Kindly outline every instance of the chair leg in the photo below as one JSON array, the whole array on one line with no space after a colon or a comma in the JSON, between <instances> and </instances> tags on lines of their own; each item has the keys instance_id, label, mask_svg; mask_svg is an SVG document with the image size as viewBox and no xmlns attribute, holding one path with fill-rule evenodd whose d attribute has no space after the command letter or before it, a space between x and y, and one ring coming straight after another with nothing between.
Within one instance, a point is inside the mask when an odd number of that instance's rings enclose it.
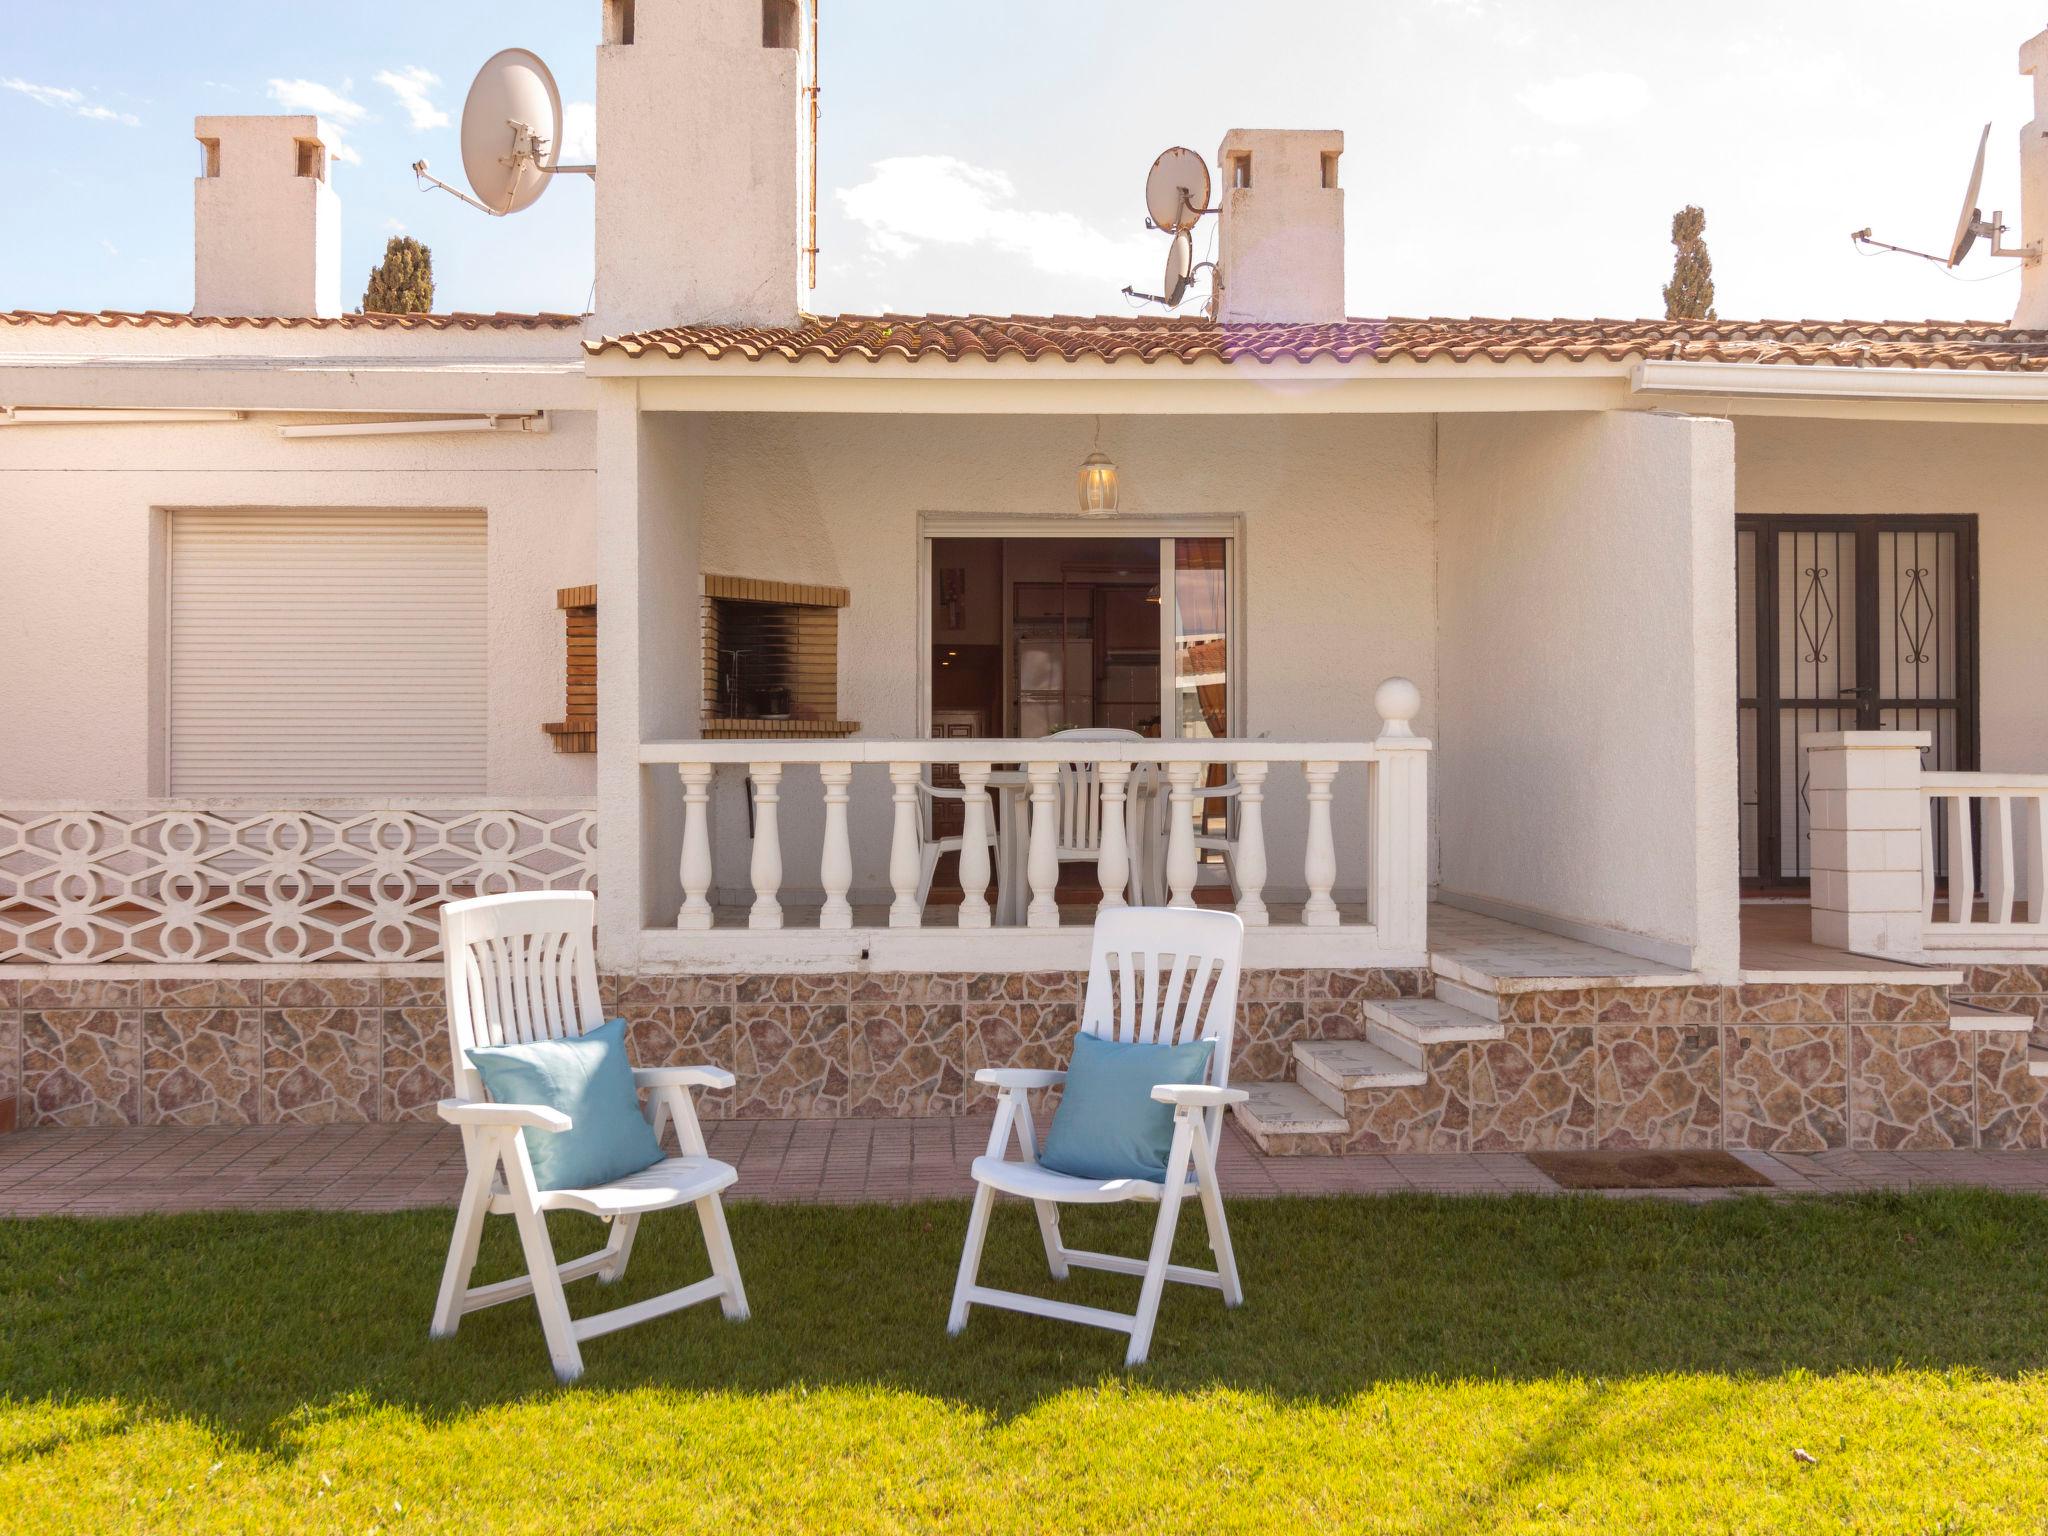
<instances>
[{"instance_id":1,"label":"chair leg","mask_svg":"<svg viewBox=\"0 0 2048 1536\"><path fill-rule=\"evenodd\" d=\"M1183 1111L1178 1112L1174 1138L1167 1165L1160 1207L1125 1363L1127 1369L1145 1363L1169 1265L1190 1159L1192 1133Z\"/></svg>"},{"instance_id":2,"label":"chair leg","mask_svg":"<svg viewBox=\"0 0 2048 1536\"><path fill-rule=\"evenodd\" d=\"M596 1272L600 1284L613 1284L624 1277L631 1255L640 1219L637 1215L615 1217L605 1251L609 1256L609 1262Z\"/></svg>"},{"instance_id":3,"label":"chair leg","mask_svg":"<svg viewBox=\"0 0 2048 1536\"><path fill-rule=\"evenodd\" d=\"M1243 1293L1237 1270L1216 1168L1215 1152L1206 1117L1195 1119L1193 1154L1204 1217L1219 1276L1225 1306L1234 1308L1242 1304Z\"/></svg>"},{"instance_id":4,"label":"chair leg","mask_svg":"<svg viewBox=\"0 0 2048 1536\"><path fill-rule=\"evenodd\" d=\"M725 1283L725 1292L719 1300L725 1318L744 1322L750 1315L740 1270L719 1196L714 1194L698 1200L696 1206L713 1273Z\"/></svg>"},{"instance_id":5,"label":"chair leg","mask_svg":"<svg viewBox=\"0 0 2048 1536\"><path fill-rule=\"evenodd\" d=\"M468 1148L469 1164L430 1330L431 1338L451 1338L457 1331L463 1310L462 1303L475 1267L496 1168L495 1144L478 1137Z\"/></svg>"},{"instance_id":6,"label":"chair leg","mask_svg":"<svg viewBox=\"0 0 2048 1536\"><path fill-rule=\"evenodd\" d=\"M1065 1281L1069 1276L1069 1268L1063 1251L1057 1203L1046 1200L1035 1200L1033 1204L1050 1273L1055 1281ZM1035 1125L1027 1095L1021 1093L1015 1096L1015 1131L1022 1159L1035 1163L1037 1156Z\"/></svg>"},{"instance_id":7,"label":"chair leg","mask_svg":"<svg viewBox=\"0 0 2048 1536\"><path fill-rule=\"evenodd\" d=\"M515 1216L550 1359L559 1381L571 1382L582 1374L582 1362L544 1214L525 1201L519 1201Z\"/></svg>"},{"instance_id":8,"label":"chair leg","mask_svg":"<svg viewBox=\"0 0 2048 1536\"><path fill-rule=\"evenodd\" d=\"M976 1283L995 1193L991 1186L982 1183L977 1189L964 1244L947 1326L949 1335L957 1335L965 1328L969 1311L969 1292Z\"/></svg>"}]
</instances>

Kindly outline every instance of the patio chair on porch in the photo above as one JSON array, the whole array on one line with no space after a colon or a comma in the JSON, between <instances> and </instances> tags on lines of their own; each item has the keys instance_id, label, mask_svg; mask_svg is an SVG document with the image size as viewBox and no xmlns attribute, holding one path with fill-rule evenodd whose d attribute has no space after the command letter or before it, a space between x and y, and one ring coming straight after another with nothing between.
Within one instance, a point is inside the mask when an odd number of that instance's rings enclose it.
<instances>
[{"instance_id":1,"label":"patio chair on porch","mask_svg":"<svg viewBox=\"0 0 2048 1536\"><path fill-rule=\"evenodd\" d=\"M945 853L964 851L965 835L930 836L926 831L928 813L935 812L937 802L946 801L963 804L969 794L965 788L939 785L921 779L915 786L920 798L915 826L919 842L919 872L915 898L918 909L922 912L928 901L938 865ZM985 837L993 868L999 837L993 814L984 819Z\"/></svg>"},{"instance_id":2,"label":"patio chair on porch","mask_svg":"<svg viewBox=\"0 0 2048 1536\"><path fill-rule=\"evenodd\" d=\"M1059 863L1086 862L1092 865L1099 858L1103 826L1101 773L1098 764L1085 761L1061 765L1057 784L1056 857ZM1144 825L1153 778L1150 765L1136 765L1131 776L1126 815L1129 879L1127 897L1138 906L1157 899L1164 888L1153 866L1159 861L1149 856L1149 839ZM1140 732L1122 728L1083 727L1056 731L1047 740L1087 742L1144 741Z\"/></svg>"},{"instance_id":3,"label":"patio chair on porch","mask_svg":"<svg viewBox=\"0 0 2048 1536\"><path fill-rule=\"evenodd\" d=\"M948 1332L960 1334L977 1303L1128 1333L1127 1368L1146 1360L1163 1288L1170 1281L1219 1289L1227 1307L1243 1301L1217 1176L1217 1149L1225 1107L1249 1096L1227 1086L1243 941L1243 922L1233 913L1190 909L1121 908L1097 918L1079 1033L1116 1041L1166 1045L1212 1041L1207 1083L1155 1085L1149 1098L1173 1109L1172 1137L1162 1178L1082 1178L1041 1165L1028 1094L1066 1081L1065 1070L984 1068L975 1079L999 1090L996 1116L986 1154L971 1165L976 1191L949 1316ZM1060 1282L1074 1266L1143 1277L1137 1310L1126 1314L986 1287L977 1282L991 1212L998 1191L1032 1201L1051 1275ZM1146 1201L1158 1205L1148 1255L1142 1259L1069 1248L1061 1238L1059 1205ZM1191 1187L1199 1197L1217 1269L1205 1270L1170 1263L1180 1206ZM1014 1134L1018 1155L1006 1155Z\"/></svg>"},{"instance_id":4,"label":"patio chair on porch","mask_svg":"<svg viewBox=\"0 0 2048 1536\"><path fill-rule=\"evenodd\" d=\"M438 1115L461 1130L468 1170L430 1332L436 1338L453 1336L465 1312L533 1295L555 1373L566 1382L582 1374L581 1342L713 1298L730 1320L747 1318L747 1301L719 1195L738 1177L732 1166L710 1159L689 1090L732 1086L732 1073L709 1065L633 1069L657 1145L666 1123L674 1123L680 1154L598 1187L540 1189L524 1131L568 1132L573 1119L551 1106L492 1102L467 1049L577 1038L603 1023L594 953L595 897L589 893L537 892L480 897L443 906L441 924L454 1075L461 1098L440 1101ZM605 1284L623 1277L642 1215L694 1204L714 1273L704 1280L631 1305L571 1320L563 1283L595 1274ZM511 1279L470 1288L485 1216L510 1213L517 1223L528 1273ZM611 1229L604 1247L565 1263L556 1261L545 1218L556 1209L578 1211L601 1218Z\"/></svg>"}]
</instances>

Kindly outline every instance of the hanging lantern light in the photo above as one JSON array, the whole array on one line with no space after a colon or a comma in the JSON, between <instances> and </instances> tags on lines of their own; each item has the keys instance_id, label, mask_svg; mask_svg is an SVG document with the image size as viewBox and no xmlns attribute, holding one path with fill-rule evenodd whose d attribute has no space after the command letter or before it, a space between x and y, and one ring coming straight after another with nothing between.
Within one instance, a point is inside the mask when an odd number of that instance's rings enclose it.
<instances>
[{"instance_id":1,"label":"hanging lantern light","mask_svg":"<svg viewBox=\"0 0 2048 1536\"><path fill-rule=\"evenodd\" d=\"M1096 419L1096 445L1080 466L1078 481L1080 510L1084 515L1099 516L1114 514L1118 508L1119 491L1118 474L1115 464L1099 448L1099 418Z\"/></svg>"}]
</instances>

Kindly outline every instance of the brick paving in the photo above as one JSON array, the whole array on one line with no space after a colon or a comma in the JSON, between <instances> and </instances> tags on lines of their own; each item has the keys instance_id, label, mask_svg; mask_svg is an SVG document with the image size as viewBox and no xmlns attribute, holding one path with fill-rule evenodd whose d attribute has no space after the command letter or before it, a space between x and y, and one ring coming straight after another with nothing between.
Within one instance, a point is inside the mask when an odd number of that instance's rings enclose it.
<instances>
[{"instance_id":1,"label":"brick paving","mask_svg":"<svg viewBox=\"0 0 2048 1536\"><path fill-rule=\"evenodd\" d=\"M459 1138L444 1126L414 1123L394 1125L36 1129L0 1137L0 1218L53 1214L101 1216L192 1211L389 1210L454 1205L464 1173ZM986 1146L988 1117L925 1119L730 1121L707 1126L712 1152L740 1170L734 1199L839 1203L959 1198L971 1193L967 1166ZM1219 1162L1225 1189L1235 1197L1344 1194L1558 1192L1558 1186L1520 1154L1369 1154L1338 1157L1267 1157L1231 1124ZM1964 1185L2048 1194L2048 1152L1834 1152L1807 1155L1735 1154L1771 1179L1778 1192L1828 1193ZM1693 1201L1722 1198L1727 1191L1612 1192Z\"/></svg>"}]
</instances>

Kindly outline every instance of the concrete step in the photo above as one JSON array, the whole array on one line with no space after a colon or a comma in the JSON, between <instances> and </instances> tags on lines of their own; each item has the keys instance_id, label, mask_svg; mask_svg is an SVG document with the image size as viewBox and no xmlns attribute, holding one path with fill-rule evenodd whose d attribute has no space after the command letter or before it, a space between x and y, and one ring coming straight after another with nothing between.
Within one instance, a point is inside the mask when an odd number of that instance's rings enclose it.
<instances>
[{"instance_id":1,"label":"concrete step","mask_svg":"<svg viewBox=\"0 0 2048 1536\"><path fill-rule=\"evenodd\" d=\"M2028 1066L2030 1075L2037 1078L2048 1078L2048 1049L2040 1046L2030 1046L2028 1052Z\"/></svg>"},{"instance_id":2,"label":"concrete step","mask_svg":"<svg viewBox=\"0 0 2048 1536\"><path fill-rule=\"evenodd\" d=\"M1418 1065L1366 1040L1295 1041L1293 1048L1296 1081L1335 1112L1344 1113L1347 1093L1426 1084L1428 1074Z\"/></svg>"},{"instance_id":3,"label":"concrete step","mask_svg":"<svg viewBox=\"0 0 2048 1536\"><path fill-rule=\"evenodd\" d=\"M1363 1006L1368 1022L1368 1037L1375 1043L1418 1068L1424 1061L1427 1046L1472 1041L1492 1041L1504 1038L1504 1027L1495 1019L1470 1010L1442 997L1365 1002Z\"/></svg>"},{"instance_id":4,"label":"concrete step","mask_svg":"<svg viewBox=\"0 0 2048 1536\"><path fill-rule=\"evenodd\" d=\"M2022 1033L2030 1031L2036 1022L2034 1013L2030 1010L2023 1012L2004 1012L1951 1002L1949 1006L1951 1031L2017 1032Z\"/></svg>"},{"instance_id":5,"label":"concrete step","mask_svg":"<svg viewBox=\"0 0 2048 1536\"><path fill-rule=\"evenodd\" d=\"M1232 1114L1258 1147L1269 1154L1334 1151L1349 1130L1348 1120L1340 1110L1334 1109L1295 1081L1235 1084L1249 1093L1247 1101L1232 1106Z\"/></svg>"}]
</instances>

